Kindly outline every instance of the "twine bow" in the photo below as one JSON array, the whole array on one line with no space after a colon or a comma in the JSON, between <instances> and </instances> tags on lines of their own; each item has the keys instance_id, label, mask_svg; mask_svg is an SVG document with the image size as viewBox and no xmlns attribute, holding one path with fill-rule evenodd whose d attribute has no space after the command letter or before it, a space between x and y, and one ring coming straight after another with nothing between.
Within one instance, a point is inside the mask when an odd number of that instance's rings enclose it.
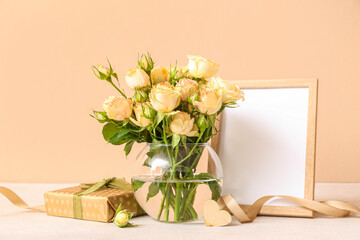
<instances>
[{"instance_id":1,"label":"twine bow","mask_svg":"<svg viewBox=\"0 0 360 240\"><path fill-rule=\"evenodd\" d=\"M73 200L73 206L74 218L78 219L82 219L83 218L82 205L82 201L81 199L83 195L86 195L94 192L99 190L103 188L115 188L123 190L127 190L131 191L132 187L130 183L126 182L122 177L122 179L114 177L112 178L104 179L101 181L96 183L88 184L80 184L80 188L84 188L86 189L82 191L75 194L74 193Z\"/></svg>"}]
</instances>

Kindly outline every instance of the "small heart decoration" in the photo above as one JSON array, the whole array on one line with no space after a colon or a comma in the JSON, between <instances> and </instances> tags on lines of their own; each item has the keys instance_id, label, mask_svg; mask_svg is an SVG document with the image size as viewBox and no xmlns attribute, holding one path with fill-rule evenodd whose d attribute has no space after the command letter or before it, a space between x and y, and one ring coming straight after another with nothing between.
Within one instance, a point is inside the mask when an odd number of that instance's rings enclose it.
<instances>
[{"instance_id":1,"label":"small heart decoration","mask_svg":"<svg viewBox=\"0 0 360 240\"><path fill-rule=\"evenodd\" d=\"M228 211L223 210L219 210L219 206L217 202L213 200L207 200L204 205L204 216L205 224L208 226L225 226L230 224L232 220L232 218Z\"/></svg>"}]
</instances>

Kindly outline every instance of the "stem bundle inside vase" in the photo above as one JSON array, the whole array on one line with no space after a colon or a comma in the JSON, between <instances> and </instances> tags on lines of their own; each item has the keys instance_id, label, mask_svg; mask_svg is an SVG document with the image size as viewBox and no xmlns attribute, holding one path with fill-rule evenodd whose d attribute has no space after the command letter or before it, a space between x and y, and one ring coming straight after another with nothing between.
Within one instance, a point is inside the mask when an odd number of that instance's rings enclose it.
<instances>
[{"instance_id":1,"label":"stem bundle inside vase","mask_svg":"<svg viewBox=\"0 0 360 240\"><path fill-rule=\"evenodd\" d=\"M201 154L203 150L203 146L198 146L198 144L194 144L193 146L181 145L180 148L178 144L173 150L170 146L166 146L171 165L168 172L165 172L161 180L168 182L163 186L159 186L163 195L157 219L160 220L163 213L163 221L169 221L169 211L172 207L174 214L174 221L179 222L193 220L197 220L197 214L192 205L195 197L197 185L200 183L192 180L196 180L194 173Z\"/></svg>"},{"instance_id":2,"label":"stem bundle inside vase","mask_svg":"<svg viewBox=\"0 0 360 240\"><path fill-rule=\"evenodd\" d=\"M163 221L181 222L194 220L199 217L195 205L202 196L198 196L197 191L205 185L209 191L210 197L216 201L220 193L220 178L206 169L198 169L200 161L213 161L209 153L204 154L204 149L209 148L206 144L213 135L217 133L216 124L216 117L227 107L236 107L238 100L243 99L243 92L235 85L218 77L214 77L218 70L219 65L211 60L196 56L188 56L189 62L187 66L181 67L174 65L168 67L156 66L151 56L149 54L140 56L136 67L128 71L125 77L125 81L134 92L133 96L129 98L121 88L119 79L109 61L109 68L102 65L93 66L93 71L98 78L107 82L117 91L118 96L110 96L103 104L104 111L94 111L92 116L101 123L105 123L102 133L105 140L113 145L124 145L125 155L129 154L135 142L140 143L145 142L150 144L143 161L142 166L148 169L149 174L145 177L134 177L132 181L135 197L144 196L144 201L138 200L139 203L145 205L153 199L159 199L158 207L153 207L150 211L157 210L156 219Z\"/></svg>"}]
</instances>

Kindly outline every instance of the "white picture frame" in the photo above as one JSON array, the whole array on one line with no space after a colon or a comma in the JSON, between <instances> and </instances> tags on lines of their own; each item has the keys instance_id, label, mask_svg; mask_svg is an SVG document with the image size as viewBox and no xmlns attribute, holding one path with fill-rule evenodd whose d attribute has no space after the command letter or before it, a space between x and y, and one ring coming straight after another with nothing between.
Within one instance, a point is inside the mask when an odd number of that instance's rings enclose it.
<instances>
[{"instance_id":1,"label":"white picture frame","mask_svg":"<svg viewBox=\"0 0 360 240\"><path fill-rule=\"evenodd\" d=\"M288 195L313 200L314 196L315 145L316 135L317 93L317 79L287 79L283 80L247 80L235 81L245 93L245 101L239 103L239 108L226 108L219 119L217 126L220 132L210 142L219 155L223 165L224 177L223 195L231 194L241 206L245 208L259 198L266 195ZM261 215L313 217L313 211L293 204L286 200L278 199L269 201L260 211Z\"/></svg>"}]
</instances>

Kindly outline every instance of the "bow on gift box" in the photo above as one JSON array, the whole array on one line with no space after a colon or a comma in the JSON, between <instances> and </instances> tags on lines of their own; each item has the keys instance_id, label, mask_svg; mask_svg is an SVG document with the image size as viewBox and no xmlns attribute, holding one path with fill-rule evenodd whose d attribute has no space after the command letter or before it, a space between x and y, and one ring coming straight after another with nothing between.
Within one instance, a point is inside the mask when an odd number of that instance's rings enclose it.
<instances>
[{"instance_id":1,"label":"bow on gift box","mask_svg":"<svg viewBox=\"0 0 360 240\"><path fill-rule=\"evenodd\" d=\"M81 219L83 218L82 209L82 204L81 197L84 195L89 194L104 188L115 188L123 190L127 190L132 191L132 187L130 183L126 182L122 177L122 179L114 177L112 178L105 179L99 182L91 184L80 184L80 188L85 188L86 189L78 193L74 194L73 200L73 204L74 218Z\"/></svg>"},{"instance_id":2,"label":"bow on gift box","mask_svg":"<svg viewBox=\"0 0 360 240\"><path fill-rule=\"evenodd\" d=\"M114 177L112 178L108 178L96 183L88 184L80 184L80 187L84 190L75 194L74 193L73 202L74 218L83 219L82 212L82 205L81 196L92 193L96 191L101 190L105 188L115 188L123 190L127 190L132 191L132 187L130 183L126 182L122 177L122 179ZM16 206L22 208L40 212L46 212L44 205L36 206L30 206L23 201L18 195L11 190L5 187L0 186L0 192L10 201Z\"/></svg>"}]
</instances>

